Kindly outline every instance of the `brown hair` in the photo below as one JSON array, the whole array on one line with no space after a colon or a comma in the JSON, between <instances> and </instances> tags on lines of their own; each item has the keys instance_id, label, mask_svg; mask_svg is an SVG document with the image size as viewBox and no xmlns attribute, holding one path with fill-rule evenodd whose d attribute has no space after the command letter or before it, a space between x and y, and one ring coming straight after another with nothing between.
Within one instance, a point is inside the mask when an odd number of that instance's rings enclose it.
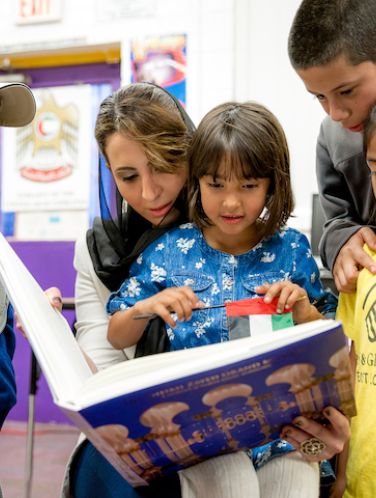
<instances>
[{"instance_id":1,"label":"brown hair","mask_svg":"<svg viewBox=\"0 0 376 498\"><path fill-rule=\"evenodd\" d=\"M279 122L273 114L263 106L254 102L239 103L229 102L216 107L206 114L199 125L190 147L189 156L189 174L188 199L190 199L190 213L193 220L200 228L211 225L202 208L199 184L199 179L206 175L211 175L215 178L221 165L225 164L228 176L235 175L239 178L270 178L270 184L264 213L260 227L260 234L262 238L268 237L283 226L287 221L293 209L293 197L290 180L289 165L289 151L285 135Z\"/></svg>"},{"instance_id":2,"label":"brown hair","mask_svg":"<svg viewBox=\"0 0 376 498\"><path fill-rule=\"evenodd\" d=\"M183 118L182 110L178 108L172 96L159 87L149 83L135 83L119 89L105 99L100 106L95 125L95 137L102 155L108 160L106 153L107 140L114 132L119 132L140 143L143 147L150 163L158 170L170 173L175 173L177 168L184 166L187 160L187 149L190 142L192 131Z\"/></svg>"}]
</instances>

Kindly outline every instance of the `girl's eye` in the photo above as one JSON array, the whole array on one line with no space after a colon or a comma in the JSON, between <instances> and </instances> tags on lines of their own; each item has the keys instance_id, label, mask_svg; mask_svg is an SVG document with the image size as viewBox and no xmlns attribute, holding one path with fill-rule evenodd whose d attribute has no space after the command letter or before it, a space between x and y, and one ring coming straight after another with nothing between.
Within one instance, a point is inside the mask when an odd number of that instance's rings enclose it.
<instances>
[{"instance_id":1,"label":"girl's eye","mask_svg":"<svg viewBox=\"0 0 376 498\"><path fill-rule=\"evenodd\" d=\"M222 185L216 182L208 182L208 185L210 188L217 189L222 187Z\"/></svg>"},{"instance_id":2,"label":"girl's eye","mask_svg":"<svg viewBox=\"0 0 376 498\"><path fill-rule=\"evenodd\" d=\"M323 101L325 100L325 96L321 94L318 94L316 95L315 96L318 101Z\"/></svg>"},{"instance_id":3,"label":"girl's eye","mask_svg":"<svg viewBox=\"0 0 376 498\"><path fill-rule=\"evenodd\" d=\"M250 184L245 184L241 187L244 189L253 189L257 188L258 184L256 183L248 183Z\"/></svg>"}]
</instances>

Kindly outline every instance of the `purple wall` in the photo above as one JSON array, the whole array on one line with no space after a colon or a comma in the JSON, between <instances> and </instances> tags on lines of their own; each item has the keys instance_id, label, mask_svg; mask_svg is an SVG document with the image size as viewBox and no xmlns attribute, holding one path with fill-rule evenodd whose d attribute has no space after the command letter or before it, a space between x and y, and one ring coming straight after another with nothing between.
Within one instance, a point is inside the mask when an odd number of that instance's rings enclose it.
<instances>
[{"instance_id":1,"label":"purple wall","mask_svg":"<svg viewBox=\"0 0 376 498\"><path fill-rule=\"evenodd\" d=\"M45 289L52 286L60 287L64 297L73 297L74 291L75 272L73 266L74 242L12 242L12 246L41 286ZM17 387L17 403L8 416L8 420L26 421L28 416L28 402L31 364L31 350L27 341L20 332L16 331L16 351L13 363L15 368ZM37 384L38 388L35 400L35 421L42 422L71 423L53 403L48 387L42 373ZM66 310L64 314L72 326L74 320L74 311Z\"/></svg>"},{"instance_id":2,"label":"purple wall","mask_svg":"<svg viewBox=\"0 0 376 498\"><path fill-rule=\"evenodd\" d=\"M13 247L42 287L47 288L53 286L59 287L64 297L73 297L75 274L73 267L74 242L12 242ZM31 88L72 84L87 83L95 85L109 83L114 90L120 86L120 64L102 64L90 64L22 70L31 78ZM18 402L7 418L15 420L27 420L31 354L30 346L23 336L17 331L17 343L14 361L18 392ZM35 419L40 422L48 422L52 421L64 423L68 423L68 420L54 404L42 374L38 384L35 406ZM74 311L64 311L65 315L71 325L74 321Z\"/></svg>"}]
</instances>

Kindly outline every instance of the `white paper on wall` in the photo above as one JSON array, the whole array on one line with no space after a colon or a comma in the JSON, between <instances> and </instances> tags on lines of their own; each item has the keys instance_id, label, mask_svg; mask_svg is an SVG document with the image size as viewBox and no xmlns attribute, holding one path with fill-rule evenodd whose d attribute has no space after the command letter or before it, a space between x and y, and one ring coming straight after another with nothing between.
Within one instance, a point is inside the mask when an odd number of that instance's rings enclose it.
<instances>
[{"instance_id":1,"label":"white paper on wall","mask_svg":"<svg viewBox=\"0 0 376 498\"><path fill-rule=\"evenodd\" d=\"M32 90L38 103L36 115L31 125L18 129L4 128L2 152L2 211L83 210L87 210L89 202L91 134L92 134L90 101L91 95L90 85L73 85Z\"/></svg>"}]
</instances>

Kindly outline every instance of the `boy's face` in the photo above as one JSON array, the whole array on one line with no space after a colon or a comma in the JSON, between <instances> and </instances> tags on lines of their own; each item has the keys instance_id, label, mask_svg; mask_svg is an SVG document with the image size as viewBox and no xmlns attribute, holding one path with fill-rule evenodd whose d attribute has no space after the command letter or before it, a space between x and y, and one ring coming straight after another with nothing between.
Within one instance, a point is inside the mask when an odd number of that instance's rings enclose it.
<instances>
[{"instance_id":1,"label":"boy's face","mask_svg":"<svg viewBox=\"0 0 376 498\"><path fill-rule=\"evenodd\" d=\"M368 144L366 158L369 169L370 169L373 192L376 199L376 133L374 133Z\"/></svg>"},{"instance_id":2,"label":"boy's face","mask_svg":"<svg viewBox=\"0 0 376 498\"><path fill-rule=\"evenodd\" d=\"M340 56L333 61L327 64L319 66L314 66L307 69L300 69L296 71L303 81L308 91L316 96L325 111L334 121L338 122L345 128L355 132L361 131L371 108L376 102L376 64L370 61L363 62L357 65L352 65L346 60L344 56Z\"/></svg>"}]
</instances>

